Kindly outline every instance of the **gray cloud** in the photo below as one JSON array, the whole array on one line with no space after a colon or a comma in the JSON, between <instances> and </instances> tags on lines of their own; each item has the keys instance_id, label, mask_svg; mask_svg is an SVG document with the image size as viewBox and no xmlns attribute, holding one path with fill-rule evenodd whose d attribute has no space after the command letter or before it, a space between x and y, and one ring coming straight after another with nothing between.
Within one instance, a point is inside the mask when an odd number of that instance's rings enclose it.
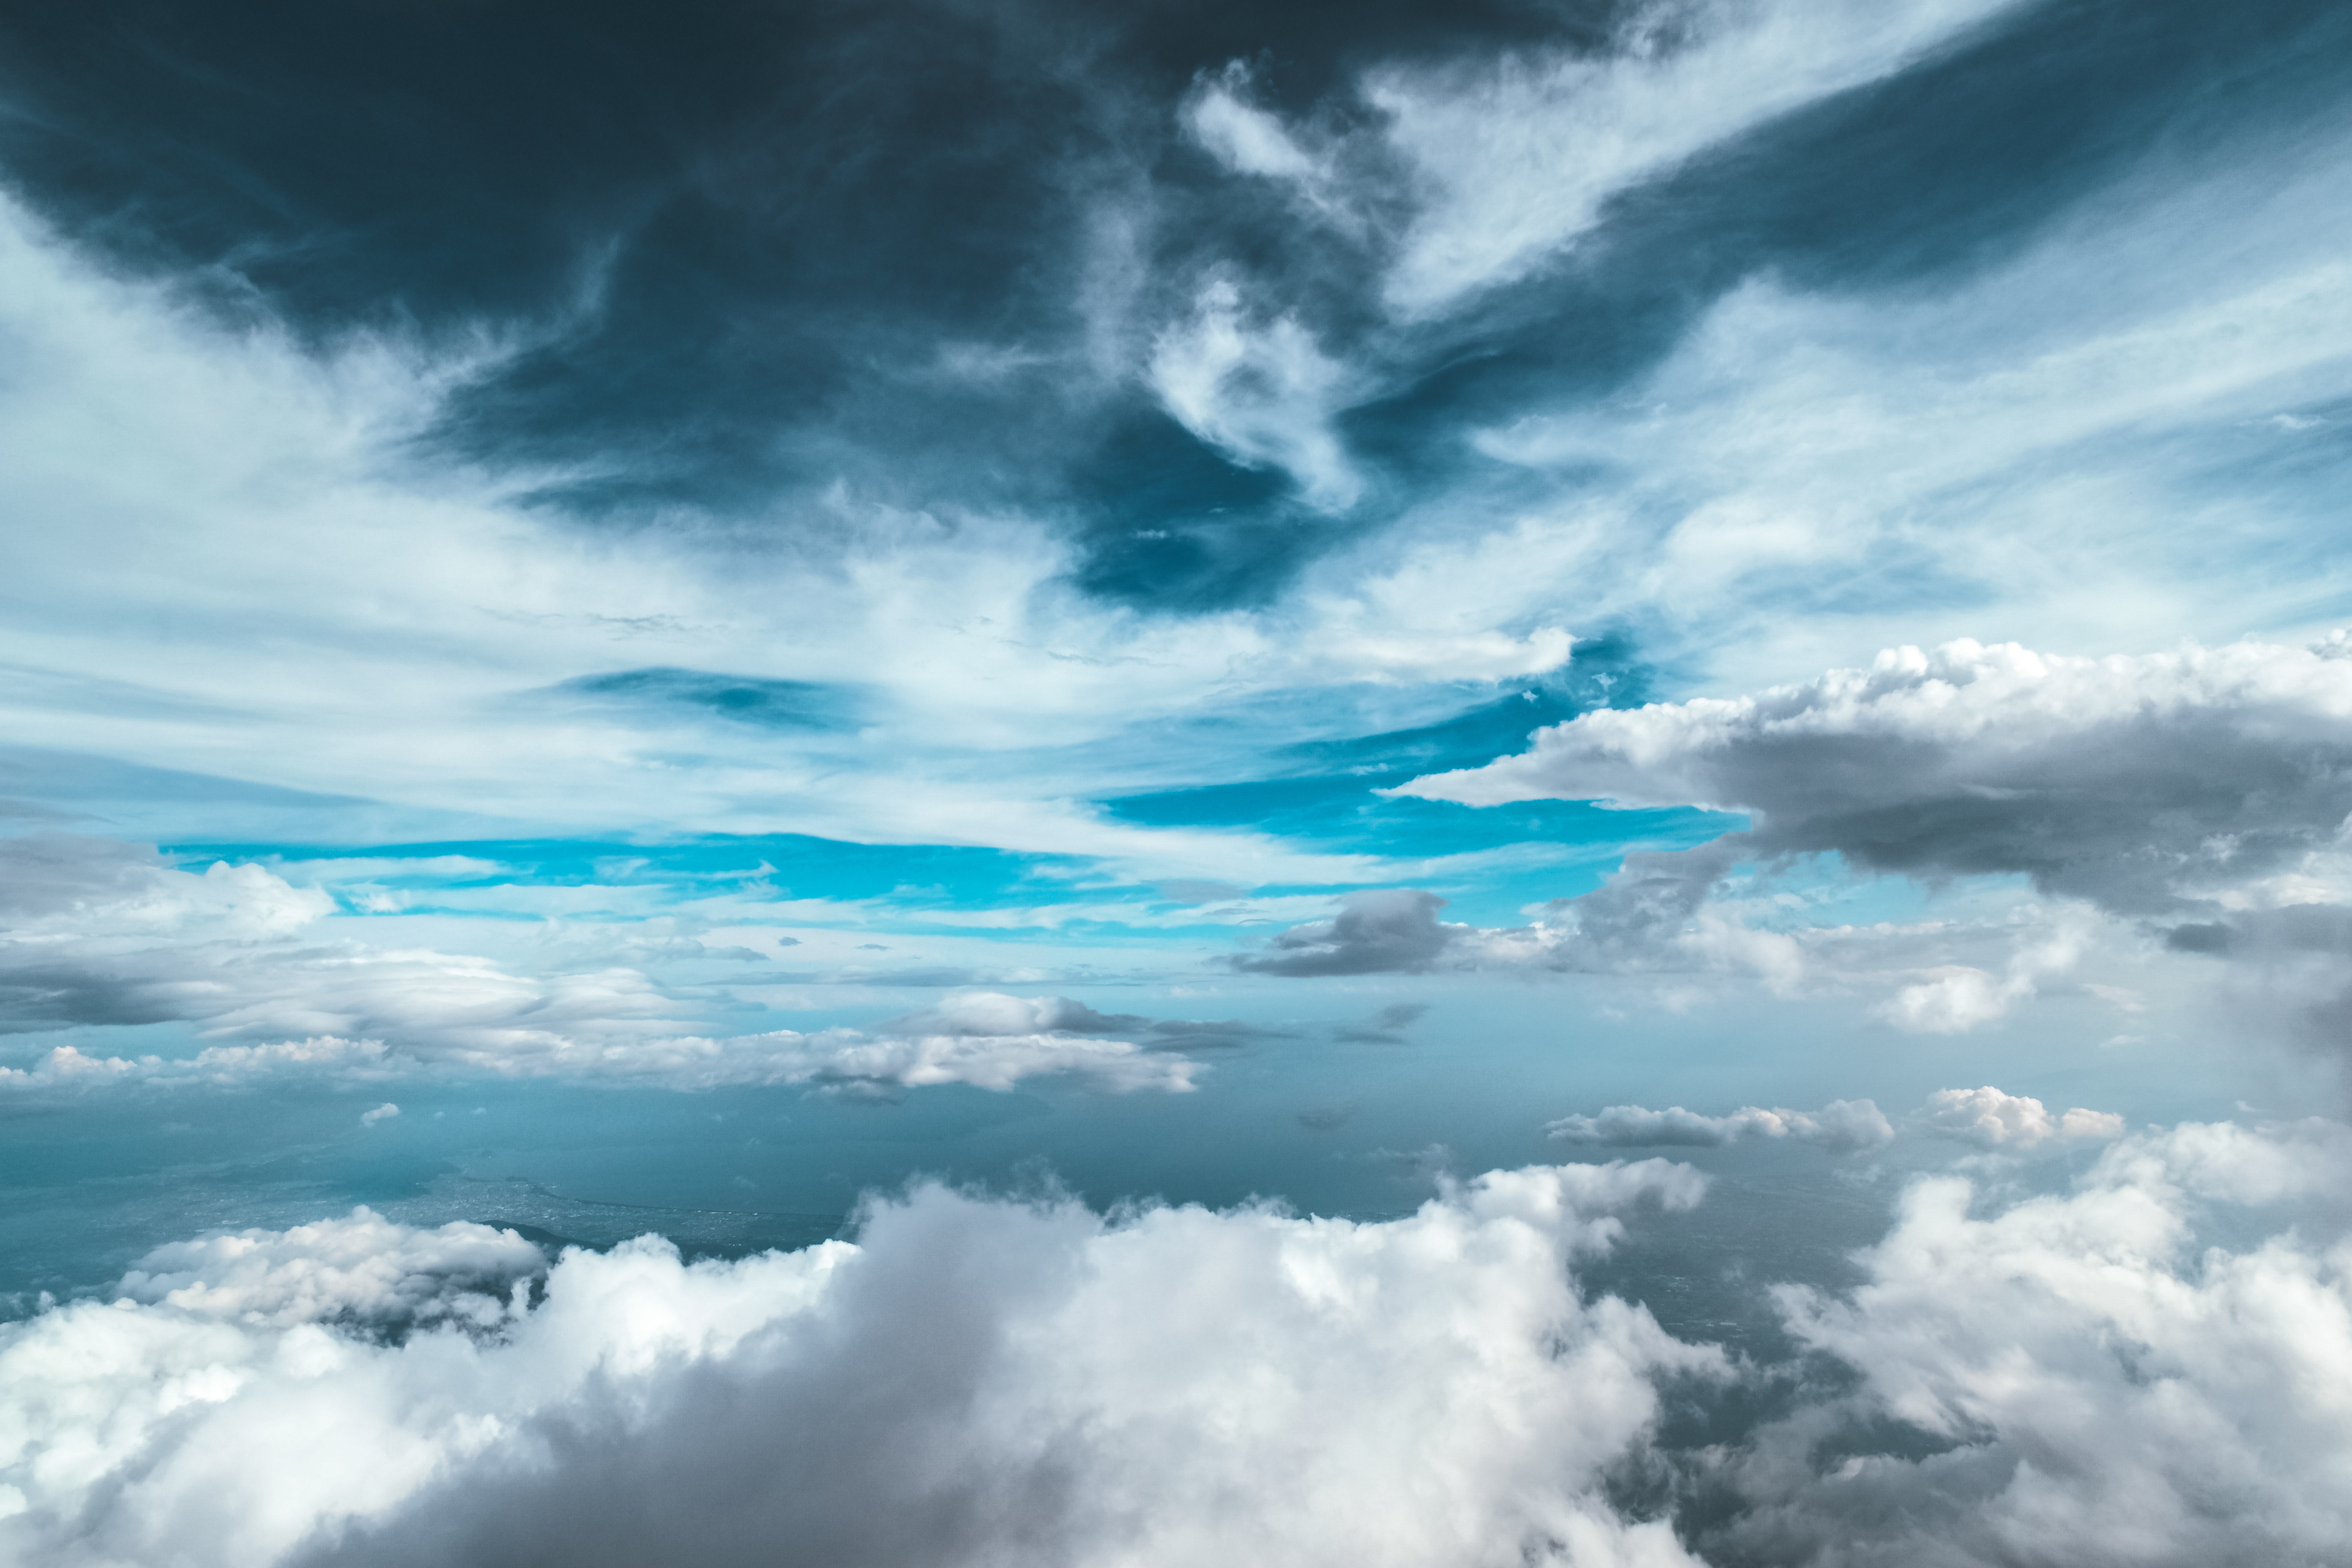
<instances>
[{"instance_id":1,"label":"gray cloud","mask_svg":"<svg viewBox=\"0 0 2352 1568\"><path fill-rule=\"evenodd\" d=\"M2290 868L2309 853L2330 847L2352 809L2352 668L2340 643L2308 650L2252 643L2138 658L2076 658L1961 641L1926 654L1911 647L1882 654L1874 666L1748 697L1594 712L1538 733L1530 752L1473 769L1420 778L1398 793L1475 805L1536 798L1605 799L1628 805L1694 805L1752 815L1751 831L1724 842L1748 858L1833 851L1862 869L1928 878L2022 873L2046 893L2085 900L2118 914L2184 917L2211 908L2210 896Z\"/></svg>"},{"instance_id":2,"label":"gray cloud","mask_svg":"<svg viewBox=\"0 0 2352 1568\"><path fill-rule=\"evenodd\" d=\"M1447 900L1433 893L1412 889L1380 889L1347 895L1333 919L1295 928L1271 938L1266 953L1237 955L1230 962L1244 972L1296 977L1349 975L1381 973L1422 973L1439 966L1461 928L1445 926L1435 918Z\"/></svg>"}]
</instances>

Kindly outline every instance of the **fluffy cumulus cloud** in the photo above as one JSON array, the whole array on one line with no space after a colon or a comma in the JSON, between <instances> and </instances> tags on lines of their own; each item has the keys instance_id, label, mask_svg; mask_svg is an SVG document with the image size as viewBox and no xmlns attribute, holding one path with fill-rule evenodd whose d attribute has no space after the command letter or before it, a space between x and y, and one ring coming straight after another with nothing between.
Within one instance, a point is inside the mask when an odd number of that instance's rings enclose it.
<instances>
[{"instance_id":1,"label":"fluffy cumulus cloud","mask_svg":"<svg viewBox=\"0 0 2352 1568\"><path fill-rule=\"evenodd\" d=\"M1970 1089L1945 1089L1931 1095L1926 1109L1926 1125L1937 1133L1994 1148L2029 1149L2052 1140L2093 1141L2117 1138L2126 1130L2121 1115L2075 1107L2053 1115L2040 1099L2007 1094L1991 1085Z\"/></svg>"},{"instance_id":2,"label":"fluffy cumulus cloud","mask_svg":"<svg viewBox=\"0 0 2352 1568\"><path fill-rule=\"evenodd\" d=\"M741 1562L1521 1564L1983 1568L2092 1562L2158 1567L2336 1562L2352 1526L2351 1130L2317 1121L2267 1128L2190 1124L2116 1140L2066 1192L2002 1198L1941 1173L1916 1180L1844 1288L1780 1287L1771 1299L1801 1358L1752 1366L1666 1335L1641 1307L1580 1291L1574 1275L1652 1206L1689 1207L1703 1179L1664 1161L1492 1172L1385 1223L1298 1218L1277 1209L1138 1208L1108 1218L1064 1200L1013 1202L926 1186L867 1209L856 1241L689 1266L656 1237L549 1261L516 1236L469 1224L415 1230L373 1215L173 1244L144 1258L111 1293L0 1327L0 1548L38 1564ZM1660 1424L1665 1399L1778 1384L1768 1416L1681 1447ZM1753 1110L1700 1126L1792 1137L1806 1117ZM1633 1518L1640 1475L1670 1478ZM1810 1120L1872 1121L1834 1105Z\"/></svg>"},{"instance_id":3,"label":"fluffy cumulus cloud","mask_svg":"<svg viewBox=\"0 0 2352 1568\"><path fill-rule=\"evenodd\" d=\"M1626 1521L1603 1499L1605 1472L1654 1428L1658 1375L1725 1376L1720 1355L1671 1340L1638 1306L1579 1295L1570 1265L1612 1245L1628 1210L1696 1201L1700 1177L1658 1161L1488 1173L1385 1224L1301 1219L1273 1210L1146 1209L1110 1222L1073 1204L994 1202L928 1187L868 1212L856 1242L690 1267L656 1239L562 1258L538 1289L436 1328L414 1304L528 1272L528 1247L476 1226L411 1232L373 1218L167 1247L126 1281L125 1300L64 1306L0 1331L0 1477L11 1511L0 1533L16 1560L56 1563L776 1562L1344 1563L1688 1565L1665 1523ZM352 1318L408 1315L397 1338L356 1332Z\"/></svg>"},{"instance_id":4,"label":"fluffy cumulus cloud","mask_svg":"<svg viewBox=\"0 0 2352 1568\"><path fill-rule=\"evenodd\" d=\"M162 1306L193 1320L208 1319L283 1330L305 1323L348 1322L385 1330L448 1321L487 1328L518 1308L513 1288L544 1272L548 1262L539 1248L512 1231L458 1221L429 1230L398 1225L362 1206L344 1218L276 1231L249 1230L164 1245L142 1258L118 1285L118 1300Z\"/></svg>"},{"instance_id":5,"label":"fluffy cumulus cloud","mask_svg":"<svg viewBox=\"0 0 2352 1568\"><path fill-rule=\"evenodd\" d=\"M1893 1139L1894 1127L1872 1100L1833 1100L1815 1112L1747 1106L1724 1116L1706 1116L1675 1105L1661 1110L1633 1105L1610 1106L1596 1115L1576 1113L1547 1124L1551 1139L1569 1143L1622 1147L1663 1146L1716 1147L1750 1138L1788 1139L1816 1144L1837 1152L1853 1152L1880 1147Z\"/></svg>"},{"instance_id":6,"label":"fluffy cumulus cloud","mask_svg":"<svg viewBox=\"0 0 2352 1568\"><path fill-rule=\"evenodd\" d=\"M1876 1016L1908 1031L1957 1034L2000 1017L2117 932L2151 934L2174 952L2231 956L2253 966L2248 986L2334 1037L2347 1011L2339 959L2351 947L2352 662L2340 635L2308 648L2260 643L2096 659L1964 642L1883 652L1872 665L1750 696L1596 710L1536 732L1528 751L1477 767L1423 776L1391 793L1477 806L1560 797L1630 807L1694 805L1748 815L1751 826L1690 851L1631 853L1598 891L1543 906L1531 926L1497 930L1442 922L1435 895L1402 890L1357 896L1336 918L1281 933L1241 966L1284 975L1487 967L1745 974L1780 993L1863 985L1879 990ZM2004 932L1979 923L1829 928L1732 896L1728 885L1741 866L1784 867L1833 854L1853 873L1902 875L1937 887L1969 876L2023 878L2042 900L2010 910Z\"/></svg>"},{"instance_id":7,"label":"fluffy cumulus cloud","mask_svg":"<svg viewBox=\"0 0 2352 1568\"><path fill-rule=\"evenodd\" d=\"M2192 1124L2115 1145L2071 1194L2029 1199L1984 1214L1969 1181L1939 1176L1911 1187L1888 1237L1860 1258L1866 1280L1845 1297L1793 1289L1783 1296L1789 1326L1803 1343L1859 1373L1859 1390L1767 1428L1729 1468L1740 1510L1713 1544L1725 1561L1882 1565L2318 1563L2340 1561L2352 1527L2352 1246L2338 1190L2347 1154L2345 1129L2320 1123L2259 1132ZM2263 1243L2228 1249L2197 1246L2199 1215L2217 1205L2315 1204ZM1872 1422L1908 1434L1907 1446L1858 1436Z\"/></svg>"}]
</instances>

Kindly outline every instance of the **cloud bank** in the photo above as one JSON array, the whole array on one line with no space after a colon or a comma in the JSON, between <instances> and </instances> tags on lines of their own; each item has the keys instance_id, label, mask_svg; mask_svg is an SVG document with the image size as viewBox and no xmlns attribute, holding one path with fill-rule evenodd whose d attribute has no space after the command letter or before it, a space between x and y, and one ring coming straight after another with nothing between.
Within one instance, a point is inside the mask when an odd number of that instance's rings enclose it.
<instances>
[{"instance_id":1,"label":"cloud bank","mask_svg":"<svg viewBox=\"0 0 2352 1568\"><path fill-rule=\"evenodd\" d=\"M545 1275L542 1297L385 1342L303 1319L446 1297L450 1279L530 1266L520 1247L475 1226L406 1233L371 1217L168 1249L133 1277L151 1305L78 1303L0 1330L7 1549L19 1560L71 1565L170 1559L186 1563L739 1562L1223 1561L1688 1564L1665 1525L1622 1521L1601 1496L1601 1475L1657 1418L1656 1372L1719 1377L1721 1356L1672 1341L1640 1308L1580 1298L1568 1267L1607 1246L1641 1204L1691 1205L1703 1183L1686 1169L1654 1162L1488 1173L1386 1224L1298 1219L1274 1210L1147 1209L1108 1221L1069 1203L984 1201L929 1186L868 1211L856 1243L689 1267L656 1238L562 1258ZM371 1242L386 1260L363 1279L344 1258Z\"/></svg>"},{"instance_id":2,"label":"cloud bank","mask_svg":"<svg viewBox=\"0 0 2352 1568\"><path fill-rule=\"evenodd\" d=\"M1675 1341L1641 1308L1580 1292L1573 1275L1654 1205L1692 1206L1703 1179L1663 1161L1490 1173L1385 1223L1297 1218L1276 1209L1139 1208L1106 1218L1059 1198L1017 1203L923 1186L867 1209L856 1241L689 1266L656 1237L549 1261L514 1235L465 1224L418 1231L372 1215L171 1245L143 1258L114 1292L0 1327L0 1538L16 1560L56 1564L709 1562L1204 1563L1255 1557L1311 1563L1898 1564L2325 1563L2352 1523L2352 1431L2337 1366L2352 1356L2352 1283L2346 1270L2352 1131L2316 1121L2261 1130L2193 1123L2115 1141L2068 1193L2000 1199L1945 1174L1916 1180L1849 1289L1785 1286L1771 1299L1801 1350L1845 1371L1827 1381ZM1669 1398L1779 1386L1769 1418L1684 1447L1660 1423ZM1727 1136L1773 1135L1759 1111L1693 1124Z\"/></svg>"}]
</instances>

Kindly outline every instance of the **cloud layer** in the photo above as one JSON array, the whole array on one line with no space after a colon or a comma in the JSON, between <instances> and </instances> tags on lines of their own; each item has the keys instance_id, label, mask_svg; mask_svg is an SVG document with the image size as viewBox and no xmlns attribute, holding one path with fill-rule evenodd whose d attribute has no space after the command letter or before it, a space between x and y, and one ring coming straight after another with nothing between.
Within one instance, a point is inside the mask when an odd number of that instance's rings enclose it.
<instances>
[{"instance_id":1,"label":"cloud layer","mask_svg":"<svg viewBox=\"0 0 2352 1568\"><path fill-rule=\"evenodd\" d=\"M1850 1289L1780 1288L1776 1310L1803 1352L1847 1369L1826 1382L1674 1341L1640 1308L1580 1292L1572 1274L1650 1210L1699 1202L1703 1179L1664 1162L1493 1172L1381 1224L1297 1218L1277 1209L1140 1208L1108 1219L1059 1198L1019 1203L923 1187L868 1208L854 1243L688 1266L656 1237L549 1261L512 1234L465 1224L416 1231L372 1215L173 1245L142 1258L115 1293L0 1328L1 1535L17 1559L44 1564L629 1562L684 1553L700 1561L1202 1563L1267 1554L1300 1563L1951 1564L2326 1562L2352 1519L2339 1363L2352 1354L2343 1194L2352 1133L2309 1121L2263 1130L2193 1123L2116 1141L2067 1193L2001 1199L1947 1174L1915 1181ZM1667 1401L1779 1386L1769 1419L1683 1447L1659 1425ZM1662 1504L1630 1512L1643 1476L1666 1478Z\"/></svg>"},{"instance_id":2,"label":"cloud layer","mask_svg":"<svg viewBox=\"0 0 2352 1568\"><path fill-rule=\"evenodd\" d=\"M50 1563L505 1562L774 1561L949 1563L978 1560L1359 1562L1686 1563L1664 1525L1622 1521L1600 1495L1601 1475L1656 1419L1655 1371L1719 1376L1721 1357L1670 1340L1639 1308L1579 1298L1566 1266L1611 1244L1624 1211L1696 1201L1700 1177L1656 1162L1489 1173L1385 1225L1297 1219L1273 1210L1148 1209L1112 1223L1066 1202L989 1202L928 1187L868 1212L857 1243L689 1267L655 1238L557 1262L535 1307L516 1297L504 1320L379 1342L297 1321L307 1304L321 1318L486 1261L508 1268L513 1246L475 1227L387 1234L373 1217L169 1249L133 1278L156 1306L77 1304L4 1330L10 1443L0 1465L19 1508L0 1527L17 1556ZM371 1243L387 1255L373 1279L358 1279L344 1256ZM289 1274L325 1279L318 1290L285 1288Z\"/></svg>"}]
</instances>

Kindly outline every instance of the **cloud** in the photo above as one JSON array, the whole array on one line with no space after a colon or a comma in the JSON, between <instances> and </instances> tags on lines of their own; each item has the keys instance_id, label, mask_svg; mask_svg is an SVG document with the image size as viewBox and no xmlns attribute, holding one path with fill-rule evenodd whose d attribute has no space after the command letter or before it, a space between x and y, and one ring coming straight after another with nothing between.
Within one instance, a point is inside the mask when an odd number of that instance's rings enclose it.
<instances>
[{"instance_id":1,"label":"cloud","mask_svg":"<svg viewBox=\"0 0 2352 1568\"><path fill-rule=\"evenodd\" d=\"M1333 919L1290 929L1271 938L1265 954L1240 954L1230 960L1234 967L1245 972L1295 977L1425 972L1435 967L1464 928L1445 925L1435 918L1447 900L1431 892L1411 889L1381 889L1347 895Z\"/></svg>"},{"instance_id":2,"label":"cloud","mask_svg":"<svg viewBox=\"0 0 2352 1568\"><path fill-rule=\"evenodd\" d=\"M1995 965L1915 951L1910 973L1873 1010L1898 1028L1956 1034L2000 1017L2128 921L2178 952L2231 958L2241 974L2231 982L2321 1038L2339 1039L2347 991L2336 966L2351 945L2352 668L2338 635L2307 648L2257 642L2093 659L1959 640L1934 650L1888 649L1871 665L1751 695L1593 711L1535 733L1530 750L1483 766L1420 777L1391 794L1478 805L1541 798L1592 800L1621 806L1697 805L1748 815L1751 826L1695 850L1633 856L1599 892L1553 903L1534 929L1477 935L1486 952L1569 967L1747 969L1783 992L1816 984L1832 949L1848 967L1864 959L1862 932L1760 930L1723 899L1724 877L1741 861L1770 866L1833 852L1853 872L1903 875L1934 886L1969 877L2022 876L2051 902ZM1473 933L1451 929L1442 945L1466 954Z\"/></svg>"},{"instance_id":3,"label":"cloud","mask_svg":"<svg viewBox=\"0 0 2352 1568\"><path fill-rule=\"evenodd\" d=\"M394 1103L387 1101L361 1115L360 1120L362 1125L373 1125L383 1121L396 1117L401 1114L400 1107Z\"/></svg>"},{"instance_id":4,"label":"cloud","mask_svg":"<svg viewBox=\"0 0 2352 1568\"><path fill-rule=\"evenodd\" d=\"M119 1057L57 1045L27 1068L0 1066L0 1091L73 1093L104 1086L215 1084L291 1075L370 1081L412 1074L487 1073L509 1078L639 1079L694 1089L737 1083L796 1083L883 1091L959 1082L1002 1091L1026 1079L1063 1074L1113 1091L1191 1089L1201 1066L1185 1056L1108 1036L1139 1033L1162 1047L1231 1043L1251 1032L1239 1024L1105 1016L1067 999L966 992L872 1032L839 1029L712 1036L697 1027L699 1006L625 965L524 973L487 957L314 939L310 929L336 907L325 891L294 887L261 865L217 863L200 875L166 867L153 852L112 841L50 836L0 840L0 870L25 873L0 882L0 1027L38 1031L73 1024L193 1022L213 1041L193 1055ZM379 1107L364 1121L398 1114Z\"/></svg>"},{"instance_id":5,"label":"cloud","mask_svg":"<svg viewBox=\"0 0 2352 1568\"><path fill-rule=\"evenodd\" d=\"M735 1085L801 1085L862 1092L883 1092L960 1083L1002 1092L1030 1078L1066 1076L1108 1092L1190 1092L1203 1065L1172 1050L1065 1033L866 1033L844 1027L811 1033L787 1029L719 1037L666 1032L564 1033L538 1029L411 1035L404 1044L323 1037L251 1047L211 1047L185 1058L90 1056L71 1046L56 1046L31 1068L0 1068L0 1090L72 1093L110 1087L223 1084L310 1075L365 1082L397 1077L450 1077L480 1074L509 1079L635 1079L667 1088L693 1089ZM1175 1042L1230 1044L1240 1036L1238 1026L1165 1029ZM400 1114L389 1102L362 1115L363 1124Z\"/></svg>"},{"instance_id":6,"label":"cloud","mask_svg":"<svg viewBox=\"0 0 2352 1568\"><path fill-rule=\"evenodd\" d=\"M1990 1085L1973 1089L1947 1089L1936 1091L1926 1105L1927 1123L1934 1131L1986 1146L2030 1149L2051 1140L2090 1141L2115 1139L2126 1131L2121 1115L2074 1107L2054 1117L2039 1099L2010 1095Z\"/></svg>"},{"instance_id":7,"label":"cloud","mask_svg":"<svg viewBox=\"0 0 2352 1568\"><path fill-rule=\"evenodd\" d=\"M341 1323L389 1331L446 1322L478 1328L494 1327L526 1308L514 1287L545 1274L548 1259L515 1232L459 1221L428 1230L400 1225L361 1206L346 1217L275 1231L253 1229L162 1246L139 1259L115 1288L117 1299L167 1308L173 1314L284 1331L303 1323Z\"/></svg>"},{"instance_id":8,"label":"cloud","mask_svg":"<svg viewBox=\"0 0 2352 1568\"><path fill-rule=\"evenodd\" d=\"M1834 851L1863 869L1921 875L2026 874L2043 890L2132 914L2179 911L2283 869L2331 843L2352 806L2352 664L2333 652L2252 642L2153 655L2088 659L1961 640L1926 653L1909 647L1883 652L1868 669L1846 669L1759 695L1595 711L1536 733L1530 751L1476 768L1418 778L1397 793L1479 805L1538 798L1600 799L1623 805L1696 805L1754 816L1740 847L1757 856Z\"/></svg>"},{"instance_id":9,"label":"cloud","mask_svg":"<svg viewBox=\"0 0 2352 1568\"><path fill-rule=\"evenodd\" d=\"M2352 1359L2352 1294L2341 1209L2317 1212L2318 1235L2290 1228L2240 1250L2196 1245L2200 1207L2313 1195L2345 1167L2346 1130L2324 1125L2264 1131L2190 1124L2116 1144L2068 1195L2029 1198L1979 1214L1979 1194L1962 1178L1929 1177L1908 1189L1891 1234L1857 1258L1865 1281L1850 1292L1783 1291L1787 1325L1804 1346L1852 1367L1861 1387L1760 1431L1748 1452L1725 1468L1735 1488L1727 1524L1695 1542L1702 1553L1723 1559L1885 1565L2103 1562L2149 1566L2330 1561L2352 1532L2352 1403L2338 1368ZM2284 1185L2269 1179L2284 1168L2301 1178Z\"/></svg>"},{"instance_id":10,"label":"cloud","mask_svg":"<svg viewBox=\"0 0 2352 1568\"><path fill-rule=\"evenodd\" d=\"M1440 921L1445 899L1423 889L1388 889L1346 896L1338 915L1278 932L1262 949L1226 960L1242 972L1296 977L1374 973L1496 973L1693 977L1757 984L1780 996L1865 990L1892 992L1875 1011L1900 1028L1949 1033L1983 1024L2035 992L2037 982L2073 964L2085 944L2083 923L2064 911L2013 911L2007 921L1856 927L1795 924L1780 931L1750 922L1758 910L1718 896L1739 857L1739 840L1729 838L1686 852L1634 851L1594 892L1532 907L1529 925L1491 928ZM1975 954L2007 949L2006 978L1996 982L1981 970L1939 963L1938 956L1958 950ZM1982 991L1966 990L1955 975L1982 977ZM1788 913L1759 900L1768 918Z\"/></svg>"},{"instance_id":11,"label":"cloud","mask_svg":"<svg viewBox=\"0 0 2352 1568\"><path fill-rule=\"evenodd\" d=\"M1546 1562L1691 1568L1665 1523L1622 1519L1603 1494L1606 1471L1655 1429L1658 1373L1721 1377L1719 1354L1673 1342L1642 1309L1579 1293L1570 1268L1612 1245L1623 1215L1649 1203L1689 1207L1702 1184L1687 1168L1655 1162L1490 1173L1387 1223L1297 1218L1273 1209L1145 1208L1108 1220L1065 1200L1019 1204L925 1187L867 1210L856 1242L690 1267L656 1238L562 1258L531 1296L494 1300L499 1280L534 1278L530 1249L477 1226L414 1232L372 1217L168 1247L142 1264L142 1297L68 1305L0 1329L0 1480L14 1489L0 1543L16 1561L222 1564L654 1561L944 1563L986 1560L1471 1563ZM424 1321L417 1304L447 1299L486 1285L471 1333Z\"/></svg>"},{"instance_id":12,"label":"cloud","mask_svg":"<svg viewBox=\"0 0 2352 1568\"><path fill-rule=\"evenodd\" d=\"M1261 326L1247 320L1238 285L1221 276L1202 285L1190 321L1165 329L1155 342L1149 367L1150 384L1168 412L1189 430L1247 467L1278 467L1292 476L1307 505L1324 512L1344 511L1360 498L1364 489L1329 421L1346 398L1347 368L1325 355L1307 329L1293 316L1282 315Z\"/></svg>"},{"instance_id":13,"label":"cloud","mask_svg":"<svg viewBox=\"0 0 2352 1568\"><path fill-rule=\"evenodd\" d=\"M2011 5L2011 0L1780 0L1758 6L1654 5L1637 8L1610 49L1590 52L1529 50L1448 67L1388 67L1367 76L1363 98L1383 117L1382 135L1425 195L1383 286L1386 302L1408 317L1440 312L1471 292L1525 278L1597 225L1607 199L1777 115L1895 72Z\"/></svg>"},{"instance_id":14,"label":"cloud","mask_svg":"<svg viewBox=\"0 0 2352 1568\"><path fill-rule=\"evenodd\" d=\"M1850 1287L1770 1292L1806 1360L1741 1369L1711 1349L1675 1342L1641 1309L1579 1289L1578 1263L1609 1251L1643 1205L1692 1206L1703 1179L1664 1161L1489 1173L1389 1222L1303 1219L1268 1206L1088 1211L1068 1200L1003 1201L928 1185L867 1208L855 1241L689 1266L656 1237L549 1261L514 1234L466 1224L418 1230L372 1215L173 1244L143 1257L112 1292L0 1327L0 1551L38 1563L341 1563L816 1560L926 1564L981 1560L1620 1564L1631 1568L1753 1562L1991 1568L2024 1561L2190 1564L2327 1561L2352 1528L2352 1426L2336 1365L2352 1359L2351 1129L2316 1121L2259 1129L2196 1123L2116 1139L2066 1193L2002 1198L1948 1174L1914 1181ZM1775 1392L1769 1416L1675 1448L1659 1425L1664 1389ZM1815 1113L1612 1110L1726 1136L1806 1136L1802 1123L1869 1122L1847 1101ZM1677 1477L1639 1523L1611 1500L1635 1472Z\"/></svg>"},{"instance_id":15,"label":"cloud","mask_svg":"<svg viewBox=\"0 0 2352 1568\"><path fill-rule=\"evenodd\" d=\"M1186 127L1203 149L1237 173L1290 183L1310 190L1327 175L1321 162L1301 147L1277 117L1246 100L1252 74L1246 63L1236 61L1200 82L1181 115Z\"/></svg>"},{"instance_id":16,"label":"cloud","mask_svg":"<svg viewBox=\"0 0 2352 1568\"><path fill-rule=\"evenodd\" d=\"M1871 1100L1835 1100L1813 1112L1746 1106L1726 1116L1709 1117L1675 1106L1660 1110L1632 1105L1610 1106L1597 1115L1574 1114L1547 1124L1549 1138L1563 1142L1616 1147L1672 1146L1716 1147L1754 1137L1792 1140L1818 1144L1835 1152L1853 1152L1882 1146L1894 1137L1893 1126Z\"/></svg>"}]
</instances>

